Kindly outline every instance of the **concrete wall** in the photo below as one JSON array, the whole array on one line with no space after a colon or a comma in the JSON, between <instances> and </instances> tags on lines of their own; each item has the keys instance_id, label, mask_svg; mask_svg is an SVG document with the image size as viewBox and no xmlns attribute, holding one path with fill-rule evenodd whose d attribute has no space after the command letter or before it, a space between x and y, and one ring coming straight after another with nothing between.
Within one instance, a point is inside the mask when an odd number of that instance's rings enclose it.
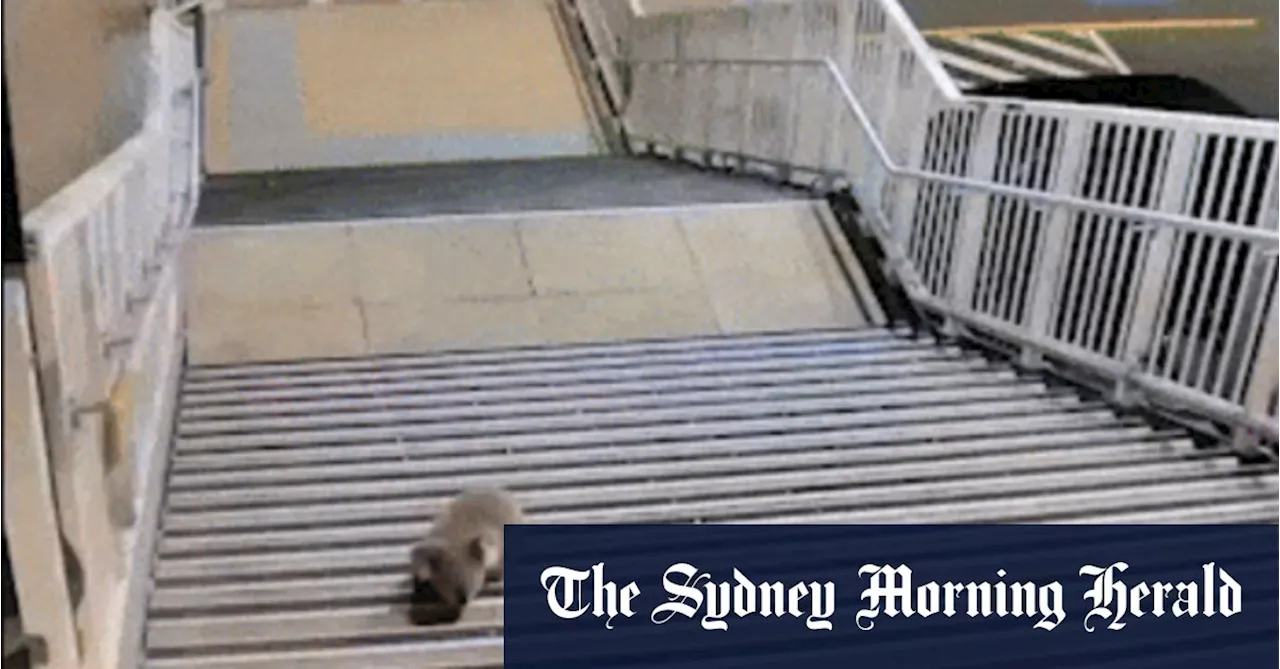
<instances>
[{"instance_id":1,"label":"concrete wall","mask_svg":"<svg viewBox=\"0 0 1280 669\"><path fill-rule=\"evenodd\" d=\"M120 145L140 129L146 105L147 16L144 0L4 0L3 47L22 211L32 209Z\"/></svg>"}]
</instances>

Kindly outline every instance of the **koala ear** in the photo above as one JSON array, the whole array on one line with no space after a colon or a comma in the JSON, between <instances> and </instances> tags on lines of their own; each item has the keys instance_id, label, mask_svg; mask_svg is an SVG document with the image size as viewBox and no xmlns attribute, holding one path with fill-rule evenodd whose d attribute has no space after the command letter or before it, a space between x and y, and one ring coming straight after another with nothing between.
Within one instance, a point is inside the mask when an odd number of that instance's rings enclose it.
<instances>
[{"instance_id":1,"label":"koala ear","mask_svg":"<svg viewBox=\"0 0 1280 669\"><path fill-rule=\"evenodd\" d=\"M438 552L435 546L427 543L421 543L414 546L411 552L411 562L413 574L418 581L428 581L438 569Z\"/></svg>"},{"instance_id":2,"label":"koala ear","mask_svg":"<svg viewBox=\"0 0 1280 669\"><path fill-rule=\"evenodd\" d=\"M476 537L469 543L468 547L471 558L482 565L488 566L495 558L493 546L483 537Z\"/></svg>"}]
</instances>

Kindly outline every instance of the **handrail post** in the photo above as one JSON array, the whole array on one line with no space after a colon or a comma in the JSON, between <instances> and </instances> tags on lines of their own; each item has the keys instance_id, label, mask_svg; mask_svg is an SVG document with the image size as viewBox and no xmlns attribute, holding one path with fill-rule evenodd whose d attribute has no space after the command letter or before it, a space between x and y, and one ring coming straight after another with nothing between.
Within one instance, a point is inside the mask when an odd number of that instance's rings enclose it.
<instances>
[{"instance_id":1,"label":"handrail post","mask_svg":"<svg viewBox=\"0 0 1280 669\"><path fill-rule=\"evenodd\" d=\"M78 667L82 660L76 639L76 625L60 531L40 390L36 376L36 362L26 294L21 282L5 279L3 286L3 342L5 363L3 373L4 438L3 461L4 525L24 632L43 641L44 665L51 667Z\"/></svg>"},{"instance_id":2,"label":"handrail post","mask_svg":"<svg viewBox=\"0 0 1280 669\"><path fill-rule=\"evenodd\" d=\"M919 182L912 178L902 178L892 181L894 197L892 211L887 213L893 218L887 224L893 243L897 245L904 254L908 252L910 236L918 204ZM907 165L917 169L922 166L927 132L912 133L907 149Z\"/></svg>"},{"instance_id":3,"label":"handrail post","mask_svg":"<svg viewBox=\"0 0 1280 669\"><path fill-rule=\"evenodd\" d=\"M1034 264L1027 330L1030 337L1038 339L1050 336L1052 319L1059 304L1059 285L1062 269L1066 256L1064 252L1069 237L1071 212L1064 204L1051 207L1038 244L1038 261ZM1060 147L1059 159L1054 174L1053 192L1071 196L1076 191L1085 148L1085 123L1078 120L1065 120ZM1020 365L1029 368L1041 367L1043 363L1043 353L1038 349L1023 345L1020 355Z\"/></svg>"},{"instance_id":4,"label":"handrail post","mask_svg":"<svg viewBox=\"0 0 1280 669\"><path fill-rule=\"evenodd\" d=\"M954 232L947 288L947 301L953 309L966 311L971 308L977 274L977 268L984 239L985 225L992 195L981 192L966 192ZM967 172L970 176L989 177L995 165L1002 117L998 109L987 106L979 107L978 128L973 140L968 146L970 161ZM942 329L949 336L958 336L963 326L949 315Z\"/></svg>"},{"instance_id":5,"label":"handrail post","mask_svg":"<svg viewBox=\"0 0 1280 669\"><path fill-rule=\"evenodd\" d=\"M693 46L702 38L719 41L711 20L698 34L686 34L667 16L637 21L630 67L651 67L655 76L634 96L640 104L623 115L631 123L650 119L655 139L667 134L664 119L678 112L675 96L664 90L690 65L720 71L688 94L725 95L711 84L731 84L744 120L726 133L733 137L703 147L742 167L754 160L763 168L812 167L799 161L809 150L778 161L778 143L794 148L796 136L820 114L800 114L802 129L773 118L803 101L777 90L763 90L778 68L825 68L844 116L822 132L829 140L817 151L831 184L847 182L912 298L945 318L943 334L963 337L971 324L1018 348L1021 363L1035 367L1048 355L1103 375L1120 401L1140 400L1134 390L1149 389L1150 397L1227 424L1253 426L1275 439L1275 422L1246 415L1247 360L1231 376L1230 398L1182 379L1157 377L1149 362L1163 343L1168 308L1162 301L1172 280L1196 280L1174 264L1180 243L1187 235L1256 248L1276 245L1275 227L1242 224L1198 211L1186 211L1189 185L1215 162L1234 184L1275 172L1274 158L1220 148L1215 157L1201 161L1202 138L1216 136L1259 146L1274 140L1275 122L1057 102L961 96L896 0L836 0L835 38L809 41L801 51L773 48L801 32L794 22L778 20L792 8L741 0L734 16L746 21L747 55L724 54L704 43L699 54L676 47L677 38ZM1101 312L1107 341L1102 347L1071 341L1056 330L1064 308L1063 280L1068 264L1090 250L1073 248L1075 227L1086 215L1107 231L1088 246L1123 244L1119 256L1092 256L1084 272L1111 271L1118 260L1133 276L1121 281L1088 279L1083 286L1092 310ZM1031 251L1029 276L1017 277L1017 299L1027 298L1016 315L975 314L975 297L986 297L981 266L985 251L997 252L995 272L1023 271L1022 256ZM1034 247L998 249L988 246L988 220L995 204L1006 198L1036 211ZM889 18L890 43L900 40L907 45L879 64L855 48L880 33L878 10ZM1053 185L997 178L1004 154L1023 166L1053 171ZM1085 166L1094 180L1139 197L1076 193L1085 183ZM928 227L919 259L906 252L919 226ZM1252 332L1236 335L1255 340L1265 304L1248 312ZM934 137L927 120L940 112L947 116L943 138ZM1044 131L1052 124L1061 133L1045 160ZM938 195L921 209L913 196L925 184ZM941 151L944 165L921 164L934 147ZM1006 125L1012 115L1034 118L1034 125ZM908 71L921 79L922 95L910 86ZM992 297L1003 296L1011 286L1006 280ZM1019 253L1014 264L1000 253ZM1217 187L1216 176L1203 185Z\"/></svg>"},{"instance_id":6,"label":"handrail post","mask_svg":"<svg viewBox=\"0 0 1280 669\"><path fill-rule=\"evenodd\" d=\"M1123 360L1132 372L1140 369L1144 360L1156 344L1160 302L1172 264L1177 231L1169 226L1156 226L1151 231L1132 309L1133 313L1125 342ZM1157 205L1160 211L1177 212L1181 210L1192 171L1197 142L1195 133L1185 128L1177 128L1172 140L1169 159ZM1122 378L1118 380L1115 389L1115 399L1122 404L1132 404L1136 399L1132 385Z\"/></svg>"},{"instance_id":7,"label":"handrail post","mask_svg":"<svg viewBox=\"0 0 1280 669\"><path fill-rule=\"evenodd\" d=\"M1268 314L1253 364L1251 379L1243 399L1244 410L1250 417L1275 420L1278 409L1277 404L1277 391L1280 384L1280 303L1274 298L1268 309ZM1233 442L1237 451L1241 452L1255 448L1259 440L1255 434L1244 428L1236 428Z\"/></svg>"}]
</instances>

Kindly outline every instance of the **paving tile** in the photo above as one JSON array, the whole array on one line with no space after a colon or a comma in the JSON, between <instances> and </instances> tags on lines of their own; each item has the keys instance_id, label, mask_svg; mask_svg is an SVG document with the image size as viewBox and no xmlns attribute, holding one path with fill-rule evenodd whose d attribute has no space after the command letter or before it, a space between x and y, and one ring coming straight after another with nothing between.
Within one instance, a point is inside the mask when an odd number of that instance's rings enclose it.
<instances>
[{"instance_id":1,"label":"paving tile","mask_svg":"<svg viewBox=\"0 0 1280 669\"><path fill-rule=\"evenodd\" d=\"M359 6L338 4L321 11L296 10L289 13L296 32L298 87L304 92L306 125L314 135L411 135L419 133L505 131L543 132L585 128L589 122L558 35L553 12L547 3L517 0L481 2L430 2L406 5L387 3Z\"/></svg>"},{"instance_id":2,"label":"paving tile","mask_svg":"<svg viewBox=\"0 0 1280 669\"><path fill-rule=\"evenodd\" d=\"M522 220L518 227L537 294L594 293L618 290L660 288L693 289L700 281L674 215L667 213L633 213L635 214L546 216Z\"/></svg>"},{"instance_id":3,"label":"paving tile","mask_svg":"<svg viewBox=\"0 0 1280 669\"><path fill-rule=\"evenodd\" d=\"M750 277L781 283L791 283L821 280L820 258L811 253L803 226L812 223L809 208L788 205L693 211L682 214L681 221L697 264L705 280Z\"/></svg>"},{"instance_id":4,"label":"paving tile","mask_svg":"<svg viewBox=\"0 0 1280 669\"><path fill-rule=\"evenodd\" d=\"M189 294L194 303L217 306L275 307L312 307L353 301L356 296L356 284L348 228L340 225L294 225L244 229L229 229L194 235L187 246Z\"/></svg>"},{"instance_id":5,"label":"paving tile","mask_svg":"<svg viewBox=\"0 0 1280 669\"><path fill-rule=\"evenodd\" d=\"M677 215L665 211L466 218L430 221L238 229L197 236L187 250L192 270L191 353L196 362L224 362L480 348L858 325L863 320L821 230L811 202L780 205L691 209Z\"/></svg>"},{"instance_id":6,"label":"paving tile","mask_svg":"<svg viewBox=\"0 0 1280 669\"><path fill-rule=\"evenodd\" d=\"M356 224L351 228L357 289L362 300L368 304L393 303L404 301L434 301L504 297L527 297L530 293L529 278L524 266L513 222L498 220L463 220L440 223L428 222Z\"/></svg>"},{"instance_id":7,"label":"paving tile","mask_svg":"<svg viewBox=\"0 0 1280 669\"><path fill-rule=\"evenodd\" d=\"M530 345L541 343L535 306L529 298L480 302L459 302L371 304L365 306L370 351L375 354L396 353L419 353L435 351Z\"/></svg>"},{"instance_id":8,"label":"paving tile","mask_svg":"<svg viewBox=\"0 0 1280 669\"><path fill-rule=\"evenodd\" d=\"M719 327L726 333L759 332L832 327L857 325L851 321L848 311L837 306L824 286L817 284L783 287L765 284L740 283L713 289L711 298Z\"/></svg>"},{"instance_id":9,"label":"paving tile","mask_svg":"<svg viewBox=\"0 0 1280 669\"><path fill-rule=\"evenodd\" d=\"M189 310L188 354L191 364L213 364L363 355L367 353L360 310L354 303L310 307L213 306L205 304Z\"/></svg>"},{"instance_id":10,"label":"paving tile","mask_svg":"<svg viewBox=\"0 0 1280 669\"><path fill-rule=\"evenodd\" d=\"M676 337L716 334L718 330L715 315L704 293L700 290L679 290L659 289L633 292L540 297L536 300L540 331L546 341L559 343Z\"/></svg>"},{"instance_id":11,"label":"paving tile","mask_svg":"<svg viewBox=\"0 0 1280 669\"><path fill-rule=\"evenodd\" d=\"M835 259L824 245L811 204L804 204L688 213L682 216L682 222L720 326L726 332L756 331L855 325L861 321L856 305L835 264Z\"/></svg>"}]
</instances>

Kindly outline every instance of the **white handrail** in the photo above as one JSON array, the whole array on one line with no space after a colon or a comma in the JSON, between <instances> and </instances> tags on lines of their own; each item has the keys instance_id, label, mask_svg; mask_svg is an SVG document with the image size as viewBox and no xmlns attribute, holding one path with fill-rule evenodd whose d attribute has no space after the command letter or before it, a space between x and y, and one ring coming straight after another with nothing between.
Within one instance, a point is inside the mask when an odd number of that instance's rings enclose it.
<instances>
[{"instance_id":1,"label":"white handrail","mask_svg":"<svg viewBox=\"0 0 1280 669\"><path fill-rule=\"evenodd\" d=\"M1274 312L1267 296L1276 284L1276 166L1280 128L1275 122L1108 106L961 96L895 0L770 0L650 17L618 16L616 0L577 0L589 10L580 13L591 35L616 35L618 44L596 44L600 69L631 82L621 114L632 143L663 147L696 160L719 160L849 182L888 257L913 299L948 318L956 335L972 327L1022 347L1031 361L1044 353L1113 378L1119 398L1132 398L1135 387L1154 400L1277 438L1275 407L1264 410L1278 382L1263 327Z\"/></svg>"},{"instance_id":2,"label":"white handrail","mask_svg":"<svg viewBox=\"0 0 1280 669\"><path fill-rule=\"evenodd\" d=\"M22 269L28 294L45 432L61 530L83 569L84 601L76 621L84 650L57 648L58 656L81 655L82 666L116 666L127 595L121 581L138 590L148 575L125 558L131 542L147 532L126 532L137 519L137 505L148 491L138 489L138 475L154 468L148 460L164 452L168 437L163 426L175 406L181 335L178 265L181 240L190 226L199 178L199 149L194 137L200 95L194 62L194 32L163 8L151 14L148 108L139 133L23 217L23 233L32 250Z\"/></svg>"},{"instance_id":3,"label":"white handrail","mask_svg":"<svg viewBox=\"0 0 1280 669\"><path fill-rule=\"evenodd\" d=\"M906 167L895 161L876 132L867 113L845 79L831 59L779 59L727 58L678 60L670 59L618 59L622 64L646 66L815 66L823 68L838 87L844 102L863 128L883 167L892 175L998 195L1022 198L1050 205L1067 206L1087 212L1169 226L1183 230L1207 233L1244 241L1277 243L1280 238L1277 232L1198 219L1189 216L1166 213L1086 199Z\"/></svg>"}]
</instances>

